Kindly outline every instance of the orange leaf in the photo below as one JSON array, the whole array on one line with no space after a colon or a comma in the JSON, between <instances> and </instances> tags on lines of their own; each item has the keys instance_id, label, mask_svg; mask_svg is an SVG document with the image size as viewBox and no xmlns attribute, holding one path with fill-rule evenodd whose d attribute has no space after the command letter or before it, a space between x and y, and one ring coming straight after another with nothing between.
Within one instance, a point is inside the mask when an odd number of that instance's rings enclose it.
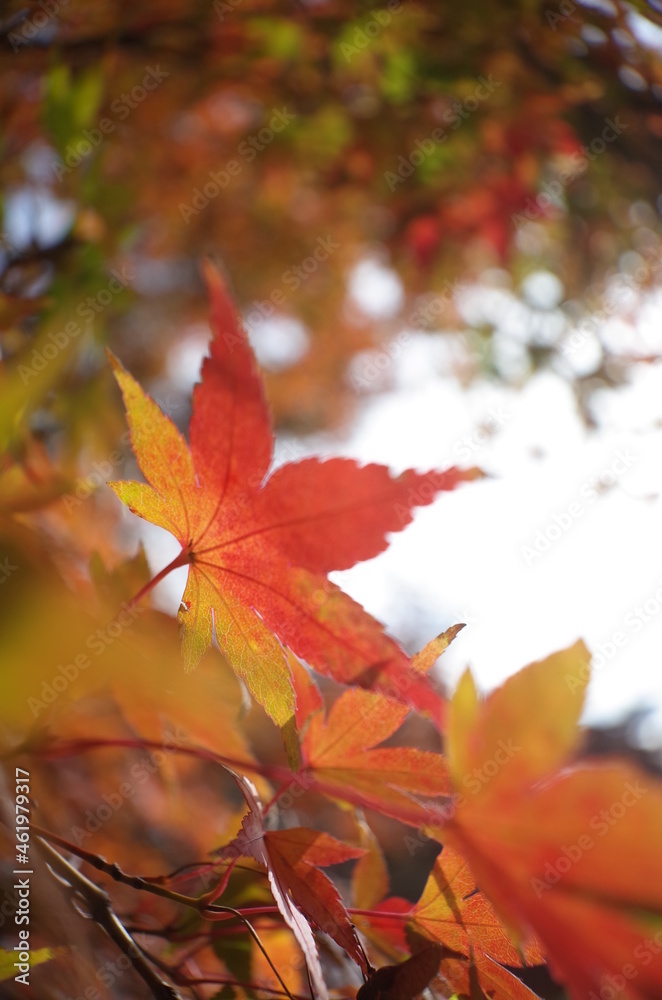
<instances>
[{"instance_id":1,"label":"orange leaf","mask_svg":"<svg viewBox=\"0 0 662 1000\"><path fill-rule=\"evenodd\" d=\"M459 633L465 626L464 622L452 626L426 644L424 648L412 657L411 663L412 669L419 673L423 674L427 673Z\"/></svg>"},{"instance_id":2,"label":"orange leaf","mask_svg":"<svg viewBox=\"0 0 662 1000\"><path fill-rule=\"evenodd\" d=\"M247 339L218 274L210 267L205 270L211 298L213 335L210 356L203 362L201 383L194 388L189 447L176 427L117 361L113 362L126 407L134 452L147 483L110 483L118 496L135 513L174 534L183 550L171 567L189 564L188 578L179 613L185 668L195 667L215 636L228 659L273 720L281 727L295 715L295 699L282 642L320 671L342 682L385 689L404 702L432 712L436 698L425 678L414 674L403 651L364 610L325 578L328 572L374 556L387 546L387 533L400 530L411 520L413 507L428 504L439 490L451 489L476 473L451 470L423 475L410 470L394 479L382 465L359 466L353 460L310 460L284 465L267 478L272 457L273 437L261 382Z\"/></svg>"},{"instance_id":3,"label":"orange leaf","mask_svg":"<svg viewBox=\"0 0 662 1000\"><path fill-rule=\"evenodd\" d=\"M416 797L436 797L449 794L452 790L444 758L439 754L407 747L373 748L377 744L389 738L401 725L407 714L407 708L374 692L368 692L357 688L344 692L333 705L325 722L320 712L311 719L303 744L305 768L313 777L319 789L330 796L377 810L411 825L418 826L430 821L430 809Z\"/></svg>"},{"instance_id":4,"label":"orange leaf","mask_svg":"<svg viewBox=\"0 0 662 1000\"><path fill-rule=\"evenodd\" d=\"M234 774L249 807L238 835L229 844L215 852L221 858L241 856L253 858L266 868L275 901L286 923L294 933L303 951L318 998L327 994L311 926L325 931L366 971L367 966L352 924L336 887L316 866L340 863L362 855L364 850L346 845L325 833L305 828L295 828L279 831L265 831L262 807L254 787L247 779Z\"/></svg>"},{"instance_id":5,"label":"orange leaf","mask_svg":"<svg viewBox=\"0 0 662 1000\"><path fill-rule=\"evenodd\" d=\"M524 964L521 955L514 947L506 930L483 894L479 892L465 860L448 847L444 847L435 864L420 899L411 912L410 930L421 932L444 946L444 958L441 969L442 975L455 994L474 996L474 981L486 996L508 1000L517 997L532 999L534 995L515 977L496 963L519 967ZM537 946L530 946L524 956L527 964L543 963L544 959Z\"/></svg>"},{"instance_id":6,"label":"orange leaf","mask_svg":"<svg viewBox=\"0 0 662 1000\"><path fill-rule=\"evenodd\" d=\"M379 903L387 895L389 888L389 880L386 862L379 843L371 830L363 820L359 825L360 840L365 848L365 852L354 867L352 875L352 898L356 907L362 909L369 909Z\"/></svg>"},{"instance_id":7,"label":"orange leaf","mask_svg":"<svg viewBox=\"0 0 662 1000\"><path fill-rule=\"evenodd\" d=\"M580 642L512 676L485 701L480 702L468 671L460 681L453 698L453 710L448 719L447 744L449 766L459 790L484 795L502 795L509 789L545 776L563 763L579 742L578 722L582 711L588 675L589 654L583 643Z\"/></svg>"},{"instance_id":8,"label":"orange leaf","mask_svg":"<svg viewBox=\"0 0 662 1000\"><path fill-rule=\"evenodd\" d=\"M466 688L452 703L450 718L456 778L469 773L478 786L460 797L455 815L443 833L467 858L481 886L510 925L526 937L533 931L542 943L555 976L565 983L573 1000L606 994L642 1000L662 995L662 949L653 935L662 918L662 857L659 850L659 832L662 828L662 783L629 763L614 761L596 765L573 761L581 737L578 723L587 676L585 648L580 644L528 667L471 710ZM494 747L512 738L522 752L487 779L485 760L494 760Z\"/></svg>"},{"instance_id":9,"label":"orange leaf","mask_svg":"<svg viewBox=\"0 0 662 1000\"><path fill-rule=\"evenodd\" d=\"M532 1000L540 999L514 974L484 953L477 953L470 957L459 957L445 954L440 965L440 976L445 986L445 992L459 998L471 1000Z\"/></svg>"},{"instance_id":10,"label":"orange leaf","mask_svg":"<svg viewBox=\"0 0 662 1000\"><path fill-rule=\"evenodd\" d=\"M411 921L414 927L453 951L469 956L473 950L480 949L501 963L516 966L523 964L519 953L513 945L507 932L483 894L477 891L476 884L466 861L449 847L444 847L435 864L420 899L411 912ZM527 951L528 964L543 962L543 956L536 947Z\"/></svg>"}]
</instances>

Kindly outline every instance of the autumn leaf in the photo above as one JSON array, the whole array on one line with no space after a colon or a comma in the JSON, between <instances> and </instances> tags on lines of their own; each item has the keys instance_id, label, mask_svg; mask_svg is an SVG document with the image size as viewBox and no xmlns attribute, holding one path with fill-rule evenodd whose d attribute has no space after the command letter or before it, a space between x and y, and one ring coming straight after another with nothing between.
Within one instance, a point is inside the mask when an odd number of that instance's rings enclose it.
<instances>
[{"instance_id":1,"label":"autumn leaf","mask_svg":"<svg viewBox=\"0 0 662 1000\"><path fill-rule=\"evenodd\" d=\"M449 719L449 763L460 792L455 813L440 835L462 852L498 912L525 940L533 933L540 939L554 976L566 985L573 1000L583 1000L608 988L632 1000L648 1000L662 993L662 949L658 944L662 922L662 860L659 849L659 832L662 828L662 782L627 762L610 759L598 765L577 758L582 739L579 723L588 676L586 648L580 643L522 670L486 699L479 699L469 675L464 677L453 699ZM518 749L514 757L498 751L509 745Z\"/></svg>"},{"instance_id":2,"label":"autumn leaf","mask_svg":"<svg viewBox=\"0 0 662 1000\"><path fill-rule=\"evenodd\" d=\"M389 884L388 872L385 859L377 838L365 821L361 820L358 824L360 842L366 852L358 860L352 872L352 896L355 906L362 909L369 909L379 903L387 895Z\"/></svg>"},{"instance_id":3,"label":"autumn leaf","mask_svg":"<svg viewBox=\"0 0 662 1000\"><path fill-rule=\"evenodd\" d=\"M412 507L429 504L438 491L452 489L465 479L475 478L476 470L421 474L410 470L394 479L382 465L363 466L347 459L309 460L284 465L268 476L273 450L273 436L261 383L248 342L218 274L208 266L206 273L212 305L212 351L203 364L201 382L195 387L188 445L173 423L116 360L111 360L124 398L134 452L147 483L115 482L110 484L120 499L135 513L172 533L182 546L180 556L157 577L182 564L190 568L178 617L186 669L195 667L215 636L232 666L277 725L283 726L295 713L295 699L283 645L338 681L386 690L398 699L429 711L434 699L425 678L414 676L403 651L364 610L327 579L327 573L375 556L387 546L387 533L401 530L412 518Z\"/></svg>"},{"instance_id":4,"label":"autumn leaf","mask_svg":"<svg viewBox=\"0 0 662 1000\"><path fill-rule=\"evenodd\" d=\"M446 990L460 997L484 996L498 1000L533 1000L534 994L503 965L518 967L542 963L545 959L537 945L529 946L523 957L513 944L506 929L484 895L479 890L464 858L448 847L444 847L436 861L419 900L413 907L396 898L387 899L369 913L362 909L360 925L365 934L382 950L403 948L404 942L401 936L403 927L412 950L419 950L421 941L433 941L439 950L437 965ZM358 862L357 867L367 862L365 857Z\"/></svg>"},{"instance_id":5,"label":"autumn leaf","mask_svg":"<svg viewBox=\"0 0 662 1000\"><path fill-rule=\"evenodd\" d=\"M477 890L475 881L464 858L446 845L436 860L421 897L411 912L410 926L455 952L468 956L472 953L484 952L500 963L518 967L523 964L521 956L512 943L503 925L483 894ZM545 961L538 947L527 948L526 958L529 964L537 964Z\"/></svg>"},{"instance_id":6,"label":"autumn leaf","mask_svg":"<svg viewBox=\"0 0 662 1000\"><path fill-rule=\"evenodd\" d=\"M296 727L299 732L303 732L311 716L323 707L323 699L320 691L314 679L302 663L292 652L288 651L288 662L290 667L293 685L296 697Z\"/></svg>"},{"instance_id":7,"label":"autumn leaf","mask_svg":"<svg viewBox=\"0 0 662 1000\"><path fill-rule=\"evenodd\" d=\"M313 778L318 789L328 796L374 809L414 826L430 823L432 813L425 800L450 795L452 787L444 759L440 754L408 747L375 748L399 729L408 713L408 708L377 693L355 688L343 693L332 706L325 721L321 712L311 718L303 743L304 773Z\"/></svg>"},{"instance_id":8,"label":"autumn leaf","mask_svg":"<svg viewBox=\"0 0 662 1000\"><path fill-rule=\"evenodd\" d=\"M513 945L506 930L483 894L479 892L465 860L448 847L444 847L436 861L420 898L409 914L407 934L422 934L444 946L439 974L450 992L459 997L483 996L492 1000L534 999L535 995L503 965L521 967L524 963L523 958ZM524 957L526 964L540 964L545 960L537 946L531 946Z\"/></svg>"},{"instance_id":9,"label":"autumn leaf","mask_svg":"<svg viewBox=\"0 0 662 1000\"><path fill-rule=\"evenodd\" d=\"M230 843L214 852L220 858L250 857L266 868L274 898L283 918L296 937L303 951L318 999L328 996L311 927L325 931L367 972L364 955L349 917L336 887L318 867L339 863L361 856L365 851L342 843L326 833L304 828L294 828L278 831L265 831L262 807L253 784L247 779L234 775L249 807L239 833Z\"/></svg>"},{"instance_id":10,"label":"autumn leaf","mask_svg":"<svg viewBox=\"0 0 662 1000\"><path fill-rule=\"evenodd\" d=\"M465 626L462 622L452 626L427 643L425 647L412 657L411 664L412 669L419 673L423 674L428 673L431 668Z\"/></svg>"},{"instance_id":11,"label":"autumn leaf","mask_svg":"<svg viewBox=\"0 0 662 1000\"><path fill-rule=\"evenodd\" d=\"M453 711L448 718L447 742L448 762L457 786L471 791L479 786L482 796L495 796L543 777L561 766L578 745L580 737L578 723L583 708L590 656L584 644L580 642L508 678L484 703L479 698L470 672L465 672L453 696ZM524 711L523 705L529 705L530 711Z\"/></svg>"},{"instance_id":12,"label":"autumn leaf","mask_svg":"<svg viewBox=\"0 0 662 1000\"><path fill-rule=\"evenodd\" d=\"M384 966L372 972L366 982L357 992L356 1000L412 1000L423 992L438 971L442 950L440 946L433 944L427 946L404 962L396 965Z\"/></svg>"}]
</instances>

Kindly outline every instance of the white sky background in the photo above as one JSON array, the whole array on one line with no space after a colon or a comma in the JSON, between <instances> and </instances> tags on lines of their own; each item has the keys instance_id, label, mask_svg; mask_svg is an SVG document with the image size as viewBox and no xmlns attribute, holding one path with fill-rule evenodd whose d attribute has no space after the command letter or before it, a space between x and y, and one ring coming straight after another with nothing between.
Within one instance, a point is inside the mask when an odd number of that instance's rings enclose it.
<instances>
[{"instance_id":1,"label":"white sky background","mask_svg":"<svg viewBox=\"0 0 662 1000\"><path fill-rule=\"evenodd\" d=\"M453 339L411 331L384 373L391 387L385 392L367 394L347 435L277 441L277 463L306 454L337 454L387 464L395 471L478 465L492 477L440 496L432 506L418 510L413 524L394 536L385 554L332 577L412 651L457 620L468 623L439 663L440 674L451 688L467 664L486 690L528 663L582 637L598 657L585 718L592 724L612 722L633 708L653 704L659 709L647 739L657 745L662 731L662 498L662 369L658 364L634 371L630 386L607 393L602 401L600 430L589 431L580 418L567 381L553 372L532 376L520 392L484 380L465 390L446 374ZM269 322L248 329L262 365L280 367L296 360L306 348L306 334L296 322ZM400 291L393 275L379 265L367 264L355 274L349 291L366 312L389 314L400 306ZM146 548L155 572L176 554L177 544L160 530L144 525ZM201 332L201 340L174 364L181 385L195 381L208 333ZM174 613L183 589L186 569L171 574L154 595L159 606ZM657 338L662 305L645 306L636 337ZM538 531L559 535L542 554L532 554ZM511 309L502 315L517 339L517 327L528 320ZM564 530L555 530L553 517L565 514ZM467 302L467 312L482 308L475 296ZM541 283L536 291L549 295L555 287ZM590 363L578 353L573 363ZM493 291L485 302L493 308ZM612 643L617 631L621 648Z\"/></svg>"}]
</instances>

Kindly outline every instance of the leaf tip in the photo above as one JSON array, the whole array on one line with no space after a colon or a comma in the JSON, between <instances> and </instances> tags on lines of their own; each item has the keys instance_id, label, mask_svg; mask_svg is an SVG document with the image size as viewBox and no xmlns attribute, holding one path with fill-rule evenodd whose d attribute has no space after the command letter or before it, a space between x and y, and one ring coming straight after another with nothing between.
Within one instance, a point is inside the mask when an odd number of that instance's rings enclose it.
<instances>
[{"instance_id":1,"label":"leaf tip","mask_svg":"<svg viewBox=\"0 0 662 1000\"><path fill-rule=\"evenodd\" d=\"M118 373L125 371L124 367L112 350L106 346L105 349L106 358L117 378Z\"/></svg>"}]
</instances>

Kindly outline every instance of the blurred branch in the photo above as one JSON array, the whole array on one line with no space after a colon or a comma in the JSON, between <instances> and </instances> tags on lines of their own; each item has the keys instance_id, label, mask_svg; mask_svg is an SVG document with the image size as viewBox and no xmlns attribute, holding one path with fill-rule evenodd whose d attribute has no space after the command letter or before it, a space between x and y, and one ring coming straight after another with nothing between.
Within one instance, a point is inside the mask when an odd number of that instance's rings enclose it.
<instances>
[{"instance_id":1,"label":"blurred branch","mask_svg":"<svg viewBox=\"0 0 662 1000\"><path fill-rule=\"evenodd\" d=\"M70 233L57 243L44 247L33 244L28 248L7 253L6 260L0 266L0 289L8 294L20 294L23 289L10 287L13 281L20 285L23 280L23 272L31 267L36 270L48 265L54 268L62 262L66 262L68 253L81 245L80 241Z\"/></svg>"},{"instance_id":2,"label":"blurred branch","mask_svg":"<svg viewBox=\"0 0 662 1000\"><path fill-rule=\"evenodd\" d=\"M116 863L110 863L101 857L74 847L55 835L32 824L33 831L39 834L38 841L71 871L99 894L101 899L103 912L110 914L131 944L131 948L137 951L137 947L126 930L116 917L111 907L108 895L71 867L48 843L46 839L58 842L72 853L80 854L82 858L117 881L139 890L150 892L197 911L205 919L222 919L234 916L242 922L260 950L279 983L290 1000L295 1000L267 952L255 928L243 913L235 908L212 903L210 899L215 897L214 891L198 898L181 894L137 876L131 876L124 873ZM177 992L169 993L155 994L159 999L172 1000L179 997ZM90 907L91 916L96 919L94 910ZM99 922L110 933L105 923ZM65 874L65 879L70 882L69 876Z\"/></svg>"},{"instance_id":3,"label":"blurred branch","mask_svg":"<svg viewBox=\"0 0 662 1000\"><path fill-rule=\"evenodd\" d=\"M78 871L39 835L35 840L39 850L49 866L68 887L76 908L80 911L80 901L84 902L90 919L94 920L129 959L135 971L150 989L156 1000L182 1000L181 994L172 986L164 981L144 956L114 912L107 894Z\"/></svg>"}]
</instances>

